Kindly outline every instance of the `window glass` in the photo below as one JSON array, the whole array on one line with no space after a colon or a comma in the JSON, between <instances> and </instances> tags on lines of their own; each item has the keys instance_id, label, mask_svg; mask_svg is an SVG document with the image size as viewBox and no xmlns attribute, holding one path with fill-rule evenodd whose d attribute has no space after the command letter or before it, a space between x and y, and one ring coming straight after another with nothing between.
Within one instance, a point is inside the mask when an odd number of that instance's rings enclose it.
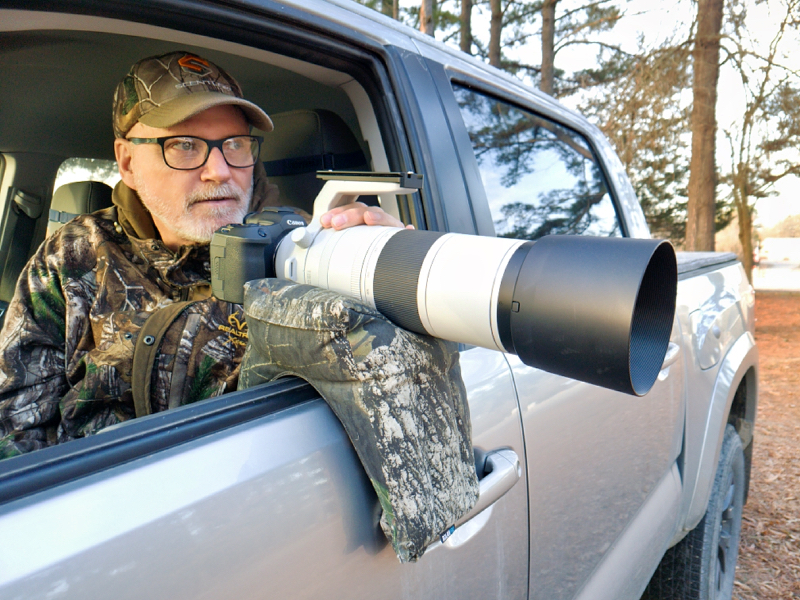
<instances>
[{"instance_id":1,"label":"window glass","mask_svg":"<svg viewBox=\"0 0 800 600\"><path fill-rule=\"evenodd\" d=\"M121 180L116 161L104 159L86 158L69 158L60 165L57 173L54 186L54 190L63 185L70 183L81 181L97 181L104 182L112 188Z\"/></svg>"},{"instance_id":2,"label":"window glass","mask_svg":"<svg viewBox=\"0 0 800 600\"><path fill-rule=\"evenodd\" d=\"M575 234L599 236L622 236L618 218L599 165L590 146L582 136L550 120L466 88L454 86L456 97L475 152L495 227L497 236L532 240L550 234Z\"/></svg>"}]
</instances>

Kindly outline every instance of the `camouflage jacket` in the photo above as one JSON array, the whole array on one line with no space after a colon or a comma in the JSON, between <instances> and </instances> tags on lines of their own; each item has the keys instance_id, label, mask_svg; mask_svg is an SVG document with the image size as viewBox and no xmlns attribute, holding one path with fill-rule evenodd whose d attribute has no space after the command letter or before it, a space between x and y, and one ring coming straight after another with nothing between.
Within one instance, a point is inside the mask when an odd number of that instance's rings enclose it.
<instances>
[{"instance_id":1,"label":"camouflage jacket","mask_svg":"<svg viewBox=\"0 0 800 600\"><path fill-rule=\"evenodd\" d=\"M209 245L186 245L173 254L158 238L153 222L134 192L121 183L114 190L114 206L71 221L46 240L25 267L9 306L0 341L0 459L95 433L105 427L139 416L190 403L236 389L239 365L248 335L241 306L210 298Z\"/></svg>"}]
</instances>

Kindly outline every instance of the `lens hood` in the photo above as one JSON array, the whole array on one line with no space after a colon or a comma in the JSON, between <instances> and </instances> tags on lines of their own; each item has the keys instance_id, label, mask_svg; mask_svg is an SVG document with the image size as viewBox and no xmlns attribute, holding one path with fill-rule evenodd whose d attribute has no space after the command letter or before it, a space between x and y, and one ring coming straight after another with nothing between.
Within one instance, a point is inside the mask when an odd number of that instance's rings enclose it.
<instances>
[{"instance_id":1,"label":"lens hood","mask_svg":"<svg viewBox=\"0 0 800 600\"><path fill-rule=\"evenodd\" d=\"M513 279L510 306L508 301L499 303L498 321L505 320L511 341L507 350L517 354L525 364L568 377L630 394L643 395L652 387L660 370L667 347L674 318L677 284L677 268L674 250L668 241L574 236L547 236L516 250L522 257L518 269L507 269L505 280Z\"/></svg>"}]
</instances>

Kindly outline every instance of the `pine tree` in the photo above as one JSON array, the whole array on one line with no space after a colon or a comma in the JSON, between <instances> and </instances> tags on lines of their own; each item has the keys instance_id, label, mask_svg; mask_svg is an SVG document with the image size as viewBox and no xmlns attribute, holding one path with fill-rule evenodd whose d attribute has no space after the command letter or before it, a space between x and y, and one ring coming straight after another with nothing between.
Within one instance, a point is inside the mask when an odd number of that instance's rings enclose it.
<instances>
[{"instance_id":1,"label":"pine tree","mask_svg":"<svg viewBox=\"0 0 800 600\"><path fill-rule=\"evenodd\" d=\"M688 250L714 251L715 214L717 177L715 160L716 148L716 109L719 68L720 45L724 0L698 0L697 27L693 56L693 101L691 118L692 126L692 155L689 178L686 246Z\"/></svg>"},{"instance_id":2,"label":"pine tree","mask_svg":"<svg viewBox=\"0 0 800 600\"><path fill-rule=\"evenodd\" d=\"M558 52L568 47L578 45L593 46L607 51L606 55L611 55L610 60L618 59L623 53L618 47L602 42L597 35L611 30L623 15L615 0L600 0L586 3L582 2L576 3L563 0L543 0L541 7L542 29L541 28L542 61L539 88L546 93L559 97L571 94L581 87L580 83L569 77L555 67L555 60ZM596 58L600 61L599 72L607 68L602 63L604 56L599 53Z\"/></svg>"},{"instance_id":3,"label":"pine tree","mask_svg":"<svg viewBox=\"0 0 800 600\"><path fill-rule=\"evenodd\" d=\"M730 147L730 170L721 180L727 186L738 217L739 239L742 250L741 259L749 278L752 278L753 258L753 217L755 200L774 194L774 184L785 177L800 175L800 166L797 162L796 151L800 144L800 75L787 66L789 54L793 49L786 44L786 33L797 23L800 16L800 0L785 0L772 3L784 9L783 17L769 45L766 54L762 54L748 42L753 38L747 34L746 19L747 11L745 5L737 5L740 11L731 13L733 34L728 37L730 61L739 75L745 97L745 111L725 132Z\"/></svg>"},{"instance_id":4,"label":"pine tree","mask_svg":"<svg viewBox=\"0 0 800 600\"><path fill-rule=\"evenodd\" d=\"M472 54L472 29L471 25L472 15L472 0L461 0L460 21L460 42L459 46L462 51L468 54Z\"/></svg>"},{"instance_id":5,"label":"pine tree","mask_svg":"<svg viewBox=\"0 0 800 600\"><path fill-rule=\"evenodd\" d=\"M420 23L419 30L426 34L432 36L434 35L434 0L422 0L420 6L419 19Z\"/></svg>"},{"instance_id":6,"label":"pine tree","mask_svg":"<svg viewBox=\"0 0 800 600\"><path fill-rule=\"evenodd\" d=\"M555 34L555 11L558 0L544 0L541 11L542 15L542 61L540 83L540 89L549 95L553 95L554 87Z\"/></svg>"}]
</instances>

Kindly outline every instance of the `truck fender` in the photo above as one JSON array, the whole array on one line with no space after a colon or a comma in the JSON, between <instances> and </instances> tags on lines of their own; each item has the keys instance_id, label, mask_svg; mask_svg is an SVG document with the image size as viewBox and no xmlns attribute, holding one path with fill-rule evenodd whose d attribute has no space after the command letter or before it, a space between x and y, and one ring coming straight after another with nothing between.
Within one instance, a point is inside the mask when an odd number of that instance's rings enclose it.
<instances>
[{"instance_id":1,"label":"truck fender","mask_svg":"<svg viewBox=\"0 0 800 600\"><path fill-rule=\"evenodd\" d=\"M740 383L750 369L755 369L758 362L758 352L753 335L748 331L737 339L728 352L720 365L715 382L707 416L703 445L701 450L696 480L685 484L694 486L692 496L684 525L684 531L689 531L695 528L705 514L722 445L724 429L727 423L733 400ZM748 389L748 402L755 402L757 395L754 386L752 395ZM747 416L754 421L755 406L748 406ZM747 437L752 438L752 421L746 433L742 431ZM756 377L752 377L752 386L757 385ZM746 447L750 439L743 439L743 443Z\"/></svg>"}]
</instances>

